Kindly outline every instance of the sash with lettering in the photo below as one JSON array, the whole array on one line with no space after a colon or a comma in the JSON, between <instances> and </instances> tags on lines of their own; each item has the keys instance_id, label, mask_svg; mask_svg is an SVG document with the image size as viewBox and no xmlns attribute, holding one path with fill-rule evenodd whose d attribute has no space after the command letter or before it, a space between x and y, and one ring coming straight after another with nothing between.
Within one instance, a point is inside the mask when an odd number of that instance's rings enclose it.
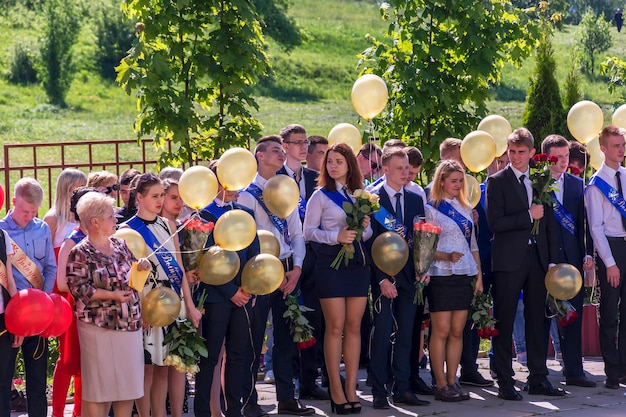
<instances>
[{"instance_id":1,"label":"sash with lettering","mask_svg":"<svg viewBox=\"0 0 626 417\"><path fill-rule=\"evenodd\" d=\"M23 275L35 289L43 290L43 277L42 273L37 266L15 242L11 238L10 241L14 253L11 259L13 267ZM0 263L0 283L7 288L7 284L6 267L4 263Z\"/></svg>"},{"instance_id":2,"label":"sash with lettering","mask_svg":"<svg viewBox=\"0 0 626 417\"><path fill-rule=\"evenodd\" d=\"M379 210L371 216L388 231L395 232L401 235L408 242L409 246L412 246L412 241L409 240L411 236L407 237L408 228L403 224L399 222L395 215L390 212L384 207L381 204Z\"/></svg>"},{"instance_id":3,"label":"sash with lettering","mask_svg":"<svg viewBox=\"0 0 626 417\"><path fill-rule=\"evenodd\" d=\"M455 209L451 204L444 200L437 205L439 206L434 206L430 200L428 204L437 209L437 210L451 219L458 225L469 246L471 239L471 234L473 225L472 221L468 219Z\"/></svg>"},{"instance_id":4,"label":"sash with lettering","mask_svg":"<svg viewBox=\"0 0 626 417\"><path fill-rule=\"evenodd\" d=\"M291 244L291 240L289 236L288 229L288 225L286 219L283 219L270 212L270 211L264 203L262 194L262 190L255 184L251 184L244 190L251 194L259 203L266 213L274 225L282 235L286 243L289 245Z\"/></svg>"},{"instance_id":5,"label":"sash with lettering","mask_svg":"<svg viewBox=\"0 0 626 417\"><path fill-rule=\"evenodd\" d=\"M615 188L609 185L605 180L601 178L596 174L591 177L588 183L588 186L595 185L601 192L618 211L622 216L626 218L626 201Z\"/></svg>"},{"instance_id":6,"label":"sash with lettering","mask_svg":"<svg viewBox=\"0 0 626 417\"><path fill-rule=\"evenodd\" d=\"M153 253L166 273L167 277L171 284L173 289L177 294L181 294L180 290L182 282L183 274L182 270L173 254L163 248L161 248L157 251ZM125 223L140 234L144 239L148 247L153 251L160 247L161 244L156 237L146 226L142 220L135 215Z\"/></svg>"},{"instance_id":7,"label":"sash with lettering","mask_svg":"<svg viewBox=\"0 0 626 417\"><path fill-rule=\"evenodd\" d=\"M566 230L572 235L576 236L576 224L574 219L572 215L567 210L558 200L554 192L552 192L553 201L553 210L554 216L557 221Z\"/></svg>"},{"instance_id":8,"label":"sash with lettering","mask_svg":"<svg viewBox=\"0 0 626 417\"><path fill-rule=\"evenodd\" d=\"M343 208L343 203L346 202L350 204L354 204L349 198L342 193L338 191L334 191L334 192L329 191L324 188L319 189L332 201L339 207L343 210L345 211L344 206Z\"/></svg>"},{"instance_id":9,"label":"sash with lettering","mask_svg":"<svg viewBox=\"0 0 626 417\"><path fill-rule=\"evenodd\" d=\"M300 196L299 196L297 208L298 208L298 212L300 217L300 219L303 223L305 215L306 211L306 205L307 203L305 199Z\"/></svg>"}]
</instances>

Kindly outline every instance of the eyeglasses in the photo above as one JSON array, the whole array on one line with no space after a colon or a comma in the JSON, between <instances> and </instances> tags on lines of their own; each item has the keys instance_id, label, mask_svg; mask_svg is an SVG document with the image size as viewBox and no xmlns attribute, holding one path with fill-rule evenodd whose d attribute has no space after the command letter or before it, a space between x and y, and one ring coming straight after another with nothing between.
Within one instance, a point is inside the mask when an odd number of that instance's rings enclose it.
<instances>
[{"instance_id":1,"label":"eyeglasses","mask_svg":"<svg viewBox=\"0 0 626 417\"><path fill-rule=\"evenodd\" d=\"M370 165L372 171L378 171L380 169L380 165L379 165L375 162L371 162Z\"/></svg>"},{"instance_id":2,"label":"eyeglasses","mask_svg":"<svg viewBox=\"0 0 626 417\"><path fill-rule=\"evenodd\" d=\"M157 175L153 173L144 173L139 176L139 181L146 181L152 179L158 179Z\"/></svg>"},{"instance_id":3,"label":"eyeglasses","mask_svg":"<svg viewBox=\"0 0 626 417\"><path fill-rule=\"evenodd\" d=\"M106 190L106 194L110 194L114 191L118 191L119 189L119 183L118 185L117 183L110 186L105 187L107 191Z\"/></svg>"},{"instance_id":4,"label":"eyeglasses","mask_svg":"<svg viewBox=\"0 0 626 417\"><path fill-rule=\"evenodd\" d=\"M293 144L297 146L307 146L311 143L308 141L284 141L284 143L291 144Z\"/></svg>"}]
</instances>

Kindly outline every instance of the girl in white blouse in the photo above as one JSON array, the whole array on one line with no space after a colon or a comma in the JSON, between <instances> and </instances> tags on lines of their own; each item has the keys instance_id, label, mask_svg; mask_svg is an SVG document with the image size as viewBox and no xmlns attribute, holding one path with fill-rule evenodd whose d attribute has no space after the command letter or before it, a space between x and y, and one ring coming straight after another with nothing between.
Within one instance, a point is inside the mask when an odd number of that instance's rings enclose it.
<instances>
[{"instance_id":1,"label":"girl in white blouse","mask_svg":"<svg viewBox=\"0 0 626 417\"><path fill-rule=\"evenodd\" d=\"M438 225L442 228L433 263L428 272L431 277L428 293L428 298L432 327L430 346L431 364L437 385L435 399L452 402L470 398L456 382L456 374L462 351L462 336L473 294L482 291L482 277L478 249L472 219L472 210L465 193L465 172L457 161L445 160L440 162L435 174L426 211L427 221ZM476 278L475 291L472 287L472 280ZM447 374L444 374L444 361L446 365Z\"/></svg>"}]
</instances>

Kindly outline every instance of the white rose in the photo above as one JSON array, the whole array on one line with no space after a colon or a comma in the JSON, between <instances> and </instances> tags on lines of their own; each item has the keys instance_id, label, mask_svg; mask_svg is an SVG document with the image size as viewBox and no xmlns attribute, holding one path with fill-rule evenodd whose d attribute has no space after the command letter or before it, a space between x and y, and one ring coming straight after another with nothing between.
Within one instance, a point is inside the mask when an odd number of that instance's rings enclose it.
<instances>
[{"instance_id":1,"label":"white rose","mask_svg":"<svg viewBox=\"0 0 626 417\"><path fill-rule=\"evenodd\" d=\"M362 195L363 191L364 190L358 189L353 192L353 197L358 198Z\"/></svg>"}]
</instances>

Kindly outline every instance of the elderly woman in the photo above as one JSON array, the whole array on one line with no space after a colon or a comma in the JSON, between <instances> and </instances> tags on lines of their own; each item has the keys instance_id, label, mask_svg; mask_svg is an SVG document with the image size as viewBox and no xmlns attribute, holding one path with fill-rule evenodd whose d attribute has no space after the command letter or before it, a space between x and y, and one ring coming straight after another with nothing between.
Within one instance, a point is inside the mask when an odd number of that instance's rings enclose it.
<instances>
[{"instance_id":1,"label":"elderly woman","mask_svg":"<svg viewBox=\"0 0 626 417\"><path fill-rule=\"evenodd\" d=\"M69 288L75 300L75 307L80 345L83 388L83 414L92 417L106 417L112 403L116 417L130 417L134 400L143 396L143 357L142 320L138 294L128 284L132 262L136 260L123 240L110 236L116 231L116 219L114 214L113 199L99 193L88 193L78 201L77 212L86 237L71 250L67 262L66 275ZM145 270L151 268L148 259L140 259L138 269Z\"/></svg>"}]
</instances>

